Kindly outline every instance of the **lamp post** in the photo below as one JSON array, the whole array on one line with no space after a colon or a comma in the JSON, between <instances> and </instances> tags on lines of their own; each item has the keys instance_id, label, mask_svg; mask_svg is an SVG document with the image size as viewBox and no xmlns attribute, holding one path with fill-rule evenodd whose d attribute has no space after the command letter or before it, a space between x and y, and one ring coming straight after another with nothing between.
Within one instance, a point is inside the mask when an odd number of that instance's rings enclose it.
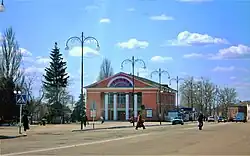
<instances>
[{"instance_id":1,"label":"lamp post","mask_svg":"<svg viewBox=\"0 0 250 156\"><path fill-rule=\"evenodd\" d=\"M66 48L64 49L68 50L69 48L69 42L72 41L77 41L81 43L81 96L80 94L81 102L82 106L83 104L83 95L84 79L83 70L84 66L83 68L84 62L83 63L84 59L84 52L83 47L84 49L84 43L87 41L92 40L96 41L97 50L101 49L100 48L100 46L98 40L94 37L91 36L85 37L83 32L82 32L80 37L76 36L70 37L66 42ZM81 131L83 128L83 122L81 122ZM83 110L86 115L85 109Z\"/></svg>"},{"instance_id":2,"label":"lamp post","mask_svg":"<svg viewBox=\"0 0 250 156\"><path fill-rule=\"evenodd\" d=\"M177 110L179 110L179 103L178 105L179 101L179 83L182 79L184 81L186 80L177 76L178 77L170 79L169 83L171 86L171 81L174 81L172 80L176 81L176 86L177 84L176 88L177 86Z\"/></svg>"},{"instance_id":3,"label":"lamp post","mask_svg":"<svg viewBox=\"0 0 250 156\"><path fill-rule=\"evenodd\" d=\"M21 124L22 120L22 104L20 104L20 108L19 117L19 134L21 134L21 130L22 122ZM22 94L21 93L21 91L19 90L14 90L14 92L16 100L16 106L17 104L17 99L18 101L17 96L18 95Z\"/></svg>"},{"instance_id":4,"label":"lamp post","mask_svg":"<svg viewBox=\"0 0 250 156\"><path fill-rule=\"evenodd\" d=\"M122 61L121 65L121 69L123 69L123 65L126 63L131 63L132 67L133 84L132 94L132 98L133 112L133 119L134 119L134 114L135 116L134 107L134 91L135 87L134 89L135 85L134 86L135 82L135 78L134 80L135 75L134 77L135 63L139 62L137 63L142 63L143 65L144 70L146 67L145 62L141 59L135 59L133 55L131 59L126 59ZM134 121L134 120L133 121L133 126L135 126Z\"/></svg>"},{"instance_id":5,"label":"lamp post","mask_svg":"<svg viewBox=\"0 0 250 156\"><path fill-rule=\"evenodd\" d=\"M5 10L4 2L5 1L1 0L0 8L0 12L4 12Z\"/></svg>"},{"instance_id":6,"label":"lamp post","mask_svg":"<svg viewBox=\"0 0 250 156\"><path fill-rule=\"evenodd\" d=\"M159 69L152 72L151 73L151 79L153 75L154 74L158 74L159 82L159 112L160 124L161 126L161 120L162 115L161 112L162 114L161 110L161 106L162 108L161 103L161 99L162 89L161 78L162 74L168 74L168 79L170 79L170 75L168 71L164 70L160 70L162 69L160 67Z\"/></svg>"}]
</instances>

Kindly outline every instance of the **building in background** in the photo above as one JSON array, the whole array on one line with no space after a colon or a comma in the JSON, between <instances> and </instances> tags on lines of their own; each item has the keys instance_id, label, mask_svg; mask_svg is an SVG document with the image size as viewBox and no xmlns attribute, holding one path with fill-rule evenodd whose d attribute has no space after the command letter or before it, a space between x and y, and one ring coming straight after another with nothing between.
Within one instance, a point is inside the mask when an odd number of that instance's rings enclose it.
<instances>
[{"instance_id":1,"label":"building in background","mask_svg":"<svg viewBox=\"0 0 250 156\"><path fill-rule=\"evenodd\" d=\"M86 112L88 117L94 116L97 121L102 116L107 120L128 120L133 113L132 93L133 83L133 75L120 72L110 77L90 85L86 86ZM162 91L160 92L159 88L160 84L156 82L137 76L135 76L135 85L134 106L135 116L137 116L137 111L141 110L141 106L144 105L146 112L145 114L146 120L154 121L159 119L159 95L161 92L161 111L163 116L169 110L175 109L176 99L176 91L167 85L162 85Z\"/></svg>"}]
</instances>

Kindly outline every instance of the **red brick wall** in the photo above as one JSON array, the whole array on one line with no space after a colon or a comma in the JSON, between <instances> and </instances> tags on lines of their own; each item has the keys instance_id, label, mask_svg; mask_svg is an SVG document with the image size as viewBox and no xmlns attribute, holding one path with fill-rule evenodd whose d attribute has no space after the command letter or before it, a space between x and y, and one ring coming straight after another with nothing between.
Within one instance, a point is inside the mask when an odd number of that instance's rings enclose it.
<instances>
[{"instance_id":1,"label":"red brick wall","mask_svg":"<svg viewBox=\"0 0 250 156\"><path fill-rule=\"evenodd\" d=\"M96 115L96 119L99 119L102 114L102 108L103 110L102 106L103 108L102 103L102 97L103 95L99 92L87 92L86 107L86 113L89 119L91 117L90 113L90 109L92 108L90 108L93 101L97 102L96 103L97 114Z\"/></svg>"},{"instance_id":2,"label":"red brick wall","mask_svg":"<svg viewBox=\"0 0 250 156\"><path fill-rule=\"evenodd\" d=\"M119 90L119 88L116 89L118 90L100 90L102 89L94 90L88 90L87 88L87 95L86 108L87 108L86 112L88 117L90 118L90 107L93 101L95 101L97 106L97 118L95 119L99 120L101 118L99 117L105 114L103 114L104 108L104 92L131 92L131 89L125 90ZM153 110L153 118L151 119L149 118L145 120L157 120L158 118L157 114L158 110L157 103L157 90L150 90L150 87L147 91L143 90L135 89L135 92L142 92L142 98L143 96L142 103L143 104L144 104L146 108L149 108ZM162 93L162 113L165 109L170 110L168 109L173 109L175 106L175 94L173 93ZM173 96L171 99L170 96ZM163 105L166 104L168 105Z\"/></svg>"},{"instance_id":3,"label":"red brick wall","mask_svg":"<svg viewBox=\"0 0 250 156\"><path fill-rule=\"evenodd\" d=\"M107 87L108 83L113 79L116 77L114 77L110 77L112 78L109 78L104 81L102 81L98 84L97 84L96 88L100 88ZM147 87L149 86L141 81L135 79L135 86L140 88ZM116 76L117 78L118 76L122 76L127 78L131 80L132 82L132 79L128 76L124 74L121 74Z\"/></svg>"}]
</instances>

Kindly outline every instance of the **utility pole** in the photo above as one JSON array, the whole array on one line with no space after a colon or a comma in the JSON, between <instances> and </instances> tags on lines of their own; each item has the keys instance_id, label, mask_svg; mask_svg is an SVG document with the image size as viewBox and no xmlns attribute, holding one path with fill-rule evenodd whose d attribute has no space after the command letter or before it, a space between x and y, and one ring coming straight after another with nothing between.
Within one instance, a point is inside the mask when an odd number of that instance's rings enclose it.
<instances>
[{"instance_id":1,"label":"utility pole","mask_svg":"<svg viewBox=\"0 0 250 156\"><path fill-rule=\"evenodd\" d=\"M153 74L158 74L159 82L159 111L160 125L161 125L162 112L161 109L162 108L161 101L161 97L162 89L161 78L162 74L166 73L167 75L168 73L168 79L170 79L170 75L168 71L164 70L160 70L162 69L160 67L159 69L152 72L151 73L151 78Z\"/></svg>"}]
</instances>

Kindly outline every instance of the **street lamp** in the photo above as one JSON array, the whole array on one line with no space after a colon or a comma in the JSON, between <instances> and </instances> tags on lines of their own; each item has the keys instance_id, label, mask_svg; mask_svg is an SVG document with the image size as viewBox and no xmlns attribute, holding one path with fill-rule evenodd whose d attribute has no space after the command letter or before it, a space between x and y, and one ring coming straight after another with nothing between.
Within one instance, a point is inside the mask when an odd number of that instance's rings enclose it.
<instances>
[{"instance_id":1,"label":"street lamp","mask_svg":"<svg viewBox=\"0 0 250 156\"><path fill-rule=\"evenodd\" d=\"M81 58L81 92L80 99L81 97L81 102L82 106L84 104L83 101L83 91L84 83L83 85L84 81L83 69L84 61L83 63L84 59L84 52L83 47L84 49L84 43L87 41L92 40L96 41L97 50L101 49L100 48L100 46L98 40L94 37L91 36L85 37L83 32L81 33L81 37L74 36L69 38L66 42L66 48L64 49L69 50L69 45L68 45L70 41L77 41L81 43L81 55L82 53ZM81 131L83 128L83 122L81 122ZM85 112L84 112L85 114L87 113Z\"/></svg>"},{"instance_id":2,"label":"street lamp","mask_svg":"<svg viewBox=\"0 0 250 156\"><path fill-rule=\"evenodd\" d=\"M21 134L21 130L22 122L21 124L22 118L22 104L20 104L20 108L19 119L19 134ZM14 92L16 100L16 106L17 104L18 98L17 100L17 95L20 95L21 93L21 91L19 90L14 90Z\"/></svg>"},{"instance_id":3,"label":"street lamp","mask_svg":"<svg viewBox=\"0 0 250 156\"><path fill-rule=\"evenodd\" d=\"M163 70L162 71L160 67L159 69L152 72L151 73L151 79L153 75L154 74L158 74L159 82L159 110L160 124L161 126L161 120L162 115L161 112L162 114L161 110L161 106L162 108L161 103L161 99L162 89L161 78L162 74L168 74L168 79L170 79L170 75L168 71Z\"/></svg>"},{"instance_id":4,"label":"street lamp","mask_svg":"<svg viewBox=\"0 0 250 156\"><path fill-rule=\"evenodd\" d=\"M179 101L179 81L183 80L184 81L186 80L177 76L178 77L170 79L169 83L171 86L171 82L172 80L176 81L177 87L176 85L177 89L177 110L179 110L179 103L178 105Z\"/></svg>"},{"instance_id":5,"label":"street lamp","mask_svg":"<svg viewBox=\"0 0 250 156\"><path fill-rule=\"evenodd\" d=\"M1 0L0 8L0 12L4 12L5 10L5 8L3 0Z\"/></svg>"},{"instance_id":6,"label":"street lamp","mask_svg":"<svg viewBox=\"0 0 250 156\"><path fill-rule=\"evenodd\" d=\"M123 69L123 65L126 63L131 63L132 67L133 84L132 95L132 97L133 101L132 99L133 111L133 126L135 126L134 123L134 114L135 116L134 107L134 90L135 84L134 86L135 82L135 78L134 80L135 75L134 77L135 63L139 62L137 63L141 63L143 64L143 68L146 69L146 67L145 62L141 59L135 59L133 55L132 58L133 59L126 59L122 61L121 65L121 69Z\"/></svg>"}]
</instances>

